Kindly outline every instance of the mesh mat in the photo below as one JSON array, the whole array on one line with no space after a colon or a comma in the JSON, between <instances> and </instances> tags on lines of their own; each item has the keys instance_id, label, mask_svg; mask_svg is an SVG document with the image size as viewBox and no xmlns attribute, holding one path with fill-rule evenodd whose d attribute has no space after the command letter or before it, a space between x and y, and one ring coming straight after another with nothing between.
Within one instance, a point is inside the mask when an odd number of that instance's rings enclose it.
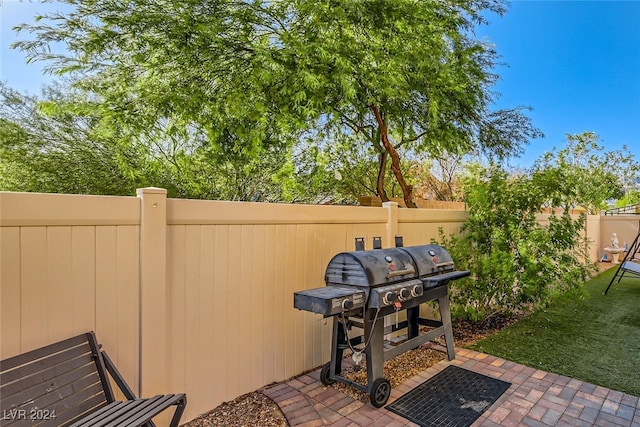
<instances>
[{"instance_id":1,"label":"mesh mat","mask_svg":"<svg viewBox=\"0 0 640 427\"><path fill-rule=\"evenodd\" d=\"M470 371L456 366L450 365L442 371L399 398L385 408L423 427L441 426L454 427L468 427L509 388L510 383Z\"/></svg>"}]
</instances>

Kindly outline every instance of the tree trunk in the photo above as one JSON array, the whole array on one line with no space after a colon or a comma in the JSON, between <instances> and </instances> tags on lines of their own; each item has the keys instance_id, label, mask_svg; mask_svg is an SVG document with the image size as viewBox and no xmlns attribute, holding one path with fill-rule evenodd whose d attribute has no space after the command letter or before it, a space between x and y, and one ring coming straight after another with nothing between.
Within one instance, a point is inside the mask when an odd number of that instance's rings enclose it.
<instances>
[{"instance_id":1,"label":"tree trunk","mask_svg":"<svg viewBox=\"0 0 640 427\"><path fill-rule=\"evenodd\" d=\"M402 190L405 203L408 208L415 208L417 207L413 200L412 193L413 187L407 184L402 173L400 166L400 159L398 153L389 140L387 127L385 122L380 113L379 109L375 104L371 104L370 107L375 117L379 127L383 146L385 150L391 157L391 168Z\"/></svg>"},{"instance_id":2,"label":"tree trunk","mask_svg":"<svg viewBox=\"0 0 640 427\"><path fill-rule=\"evenodd\" d=\"M385 151L381 151L377 154L379 154L379 170L377 178L377 195L381 198L382 202L386 202L390 201L388 196L384 187L384 181L386 172L387 160L388 153Z\"/></svg>"}]
</instances>

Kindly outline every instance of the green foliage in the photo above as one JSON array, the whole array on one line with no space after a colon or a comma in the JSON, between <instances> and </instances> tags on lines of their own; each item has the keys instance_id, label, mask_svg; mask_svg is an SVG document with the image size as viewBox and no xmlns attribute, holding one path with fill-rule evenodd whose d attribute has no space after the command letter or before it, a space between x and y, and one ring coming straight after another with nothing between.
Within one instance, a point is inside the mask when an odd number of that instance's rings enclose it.
<instances>
[{"instance_id":1,"label":"green foliage","mask_svg":"<svg viewBox=\"0 0 640 427\"><path fill-rule=\"evenodd\" d=\"M47 94L54 103L39 104L36 97L23 96L0 83L0 190L19 191L107 194L134 194L137 185L135 171L140 174L150 166L133 149L116 143L106 135L94 131L100 118L91 115L81 116L60 112L51 106L60 102L73 102L73 95L68 95L65 101L57 88L50 88Z\"/></svg>"},{"instance_id":2,"label":"green foliage","mask_svg":"<svg viewBox=\"0 0 640 427\"><path fill-rule=\"evenodd\" d=\"M308 152L317 152L317 156L322 159L323 167L316 171L323 178L315 181L323 188L323 194L333 194L333 201L352 203L357 203L358 197L377 194L377 182L379 163L378 152L371 146L364 146L355 142L353 137L348 135L336 135L336 139L331 143L327 143L322 140L308 141L298 147ZM402 158L401 165L407 182L414 187L416 196L423 194L435 195L438 200L445 200L439 194L432 190L431 185L444 185L451 184L452 178L458 171L455 166L447 171L451 176L444 176L444 171L437 170L438 176L436 177L431 173L435 161L428 154L417 155L401 148L399 152ZM403 193L396 180L386 180L384 184L385 193L390 197L403 198ZM391 164L387 163L385 170L386 174L391 174ZM446 183L440 182L437 178L445 179Z\"/></svg>"},{"instance_id":3,"label":"green foliage","mask_svg":"<svg viewBox=\"0 0 640 427\"><path fill-rule=\"evenodd\" d=\"M567 135L567 146L560 150L548 153L536 162L533 173L538 180L544 181L545 185L554 189L545 202L546 206L569 208L580 206L585 208L592 213L607 207L607 201L622 197L630 184L635 185L635 181L640 171L640 166L624 146L622 150L607 151L597 143L599 136L592 132L586 132L576 135Z\"/></svg>"},{"instance_id":4,"label":"green foliage","mask_svg":"<svg viewBox=\"0 0 640 427\"><path fill-rule=\"evenodd\" d=\"M554 189L547 186L535 176L510 176L501 168L494 166L488 168L476 167L464 182L465 198L470 215L464 225L461 236L441 236L441 241L451 252L460 267L472 271L471 278L454 282L452 300L456 315L477 320L498 312L509 313L547 303L552 295L578 286L587 276L590 270L585 250L587 245L582 237L585 221L584 215L574 220L566 211L561 215L549 215L548 224L542 224L536 217L543 202L554 195Z\"/></svg>"},{"instance_id":5,"label":"green foliage","mask_svg":"<svg viewBox=\"0 0 640 427\"><path fill-rule=\"evenodd\" d=\"M33 35L33 39L15 43L31 60L47 60L50 72L68 75L87 96L80 107L66 105L78 115L95 114L101 133L154 158L161 152L164 164L151 168L168 180L176 180L176 194L221 194L219 185L211 185L212 161L242 172L240 186L249 178L248 170L257 171L257 165L268 166L268 174L283 187L283 199L294 200L301 187L290 180L298 169L293 148L307 133L331 135L323 144L347 140L356 145L372 147L376 155L390 154L400 186L403 167L396 150L460 153L475 149L502 156L518 152L529 137L538 135L520 109L490 112L496 75L491 72L497 56L489 45L473 39L473 30L487 12L505 13L501 0L430 1L386 0L349 0L333 1L301 0L268 1L130 0L63 0L76 8L70 15L51 15L31 25L22 25L19 30ZM64 41L70 55L52 53L51 42ZM181 186L185 172L196 173L196 182ZM344 170L345 182L355 182L352 169ZM326 175L313 184L323 187L331 181Z\"/></svg>"},{"instance_id":6,"label":"green foliage","mask_svg":"<svg viewBox=\"0 0 640 427\"><path fill-rule=\"evenodd\" d=\"M614 207L623 207L632 205L636 205L640 204L640 190L631 190L626 192L623 197L617 200Z\"/></svg>"},{"instance_id":7,"label":"green foliage","mask_svg":"<svg viewBox=\"0 0 640 427\"><path fill-rule=\"evenodd\" d=\"M143 135L127 132L103 118L101 110L92 110L91 104L66 87L52 87L47 90L43 98L22 95L0 83L0 191L50 192L92 194L133 195L138 187L155 186L167 188L169 197L262 201L318 202L334 196L335 178L321 173L320 160L311 150L304 147L294 155L285 147L271 146L258 148L258 155L235 150L227 150L206 144L206 138L194 131L185 139L178 133L164 132L164 128L147 129Z\"/></svg>"}]
</instances>

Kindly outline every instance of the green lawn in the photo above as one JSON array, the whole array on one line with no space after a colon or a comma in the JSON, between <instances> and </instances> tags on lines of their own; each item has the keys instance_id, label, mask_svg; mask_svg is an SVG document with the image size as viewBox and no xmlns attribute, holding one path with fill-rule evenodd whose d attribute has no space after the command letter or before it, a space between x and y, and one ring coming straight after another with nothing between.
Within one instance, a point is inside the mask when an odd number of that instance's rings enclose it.
<instances>
[{"instance_id":1,"label":"green lawn","mask_svg":"<svg viewBox=\"0 0 640 427\"><path fill-rule=\"evenodd\" d=\"M614 283L607 296L602 295L615 271L614 267L586 283L586 291L582 296L576 292L562 296L546 309L537 311L499 332L471 346L475 350L494 355L529 366L571 377L635 395L640 397L640 279L625 278L619 283Z\"/></svg>"}]
</instances>

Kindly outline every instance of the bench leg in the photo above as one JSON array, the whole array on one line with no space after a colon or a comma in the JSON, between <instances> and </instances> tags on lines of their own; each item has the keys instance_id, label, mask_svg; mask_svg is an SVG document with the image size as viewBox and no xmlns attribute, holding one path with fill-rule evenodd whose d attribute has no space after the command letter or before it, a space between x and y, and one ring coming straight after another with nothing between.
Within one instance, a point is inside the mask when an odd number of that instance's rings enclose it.
<instances>
[{"instance_id":1,"label":"bench leg","mask_svg":"<svg viewBox=\"0 0 640 427\"><path fill-rule=\"evenodd\" d=\"M181 418L185 409L186 405L186 394L183 399L179 402L178 402L175 410L174 415L170 424L170 427L178 427Z\"/></svg>"}]
</instances>

